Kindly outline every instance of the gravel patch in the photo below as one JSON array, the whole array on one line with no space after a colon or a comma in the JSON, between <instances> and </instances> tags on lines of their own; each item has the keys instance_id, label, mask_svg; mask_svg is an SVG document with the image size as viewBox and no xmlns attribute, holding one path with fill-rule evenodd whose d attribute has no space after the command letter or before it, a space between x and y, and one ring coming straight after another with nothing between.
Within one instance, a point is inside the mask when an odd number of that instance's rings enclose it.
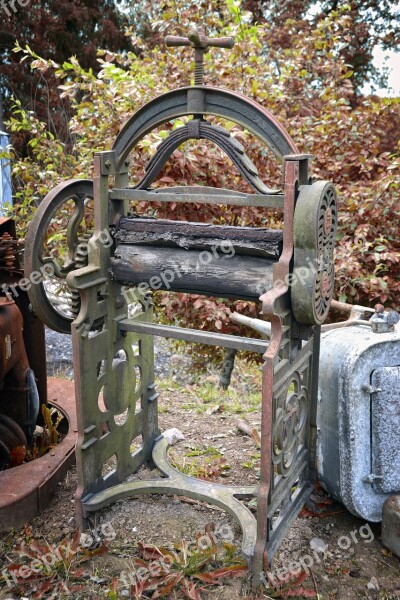
<instances>
[{"instance_id":1,"label":"gravel patch","mask_svg":"<svg viewBox=\"0 0 400 600\"><path fill-rule=\"evenodd\" d=\"M48 376L64 377L73 380L73 361L72 342L71 335L58 333L46 327L45 331L46 339L47 372ZM187 372L190 365L190 357L173 352L170 342L166 339L154 337L154 341L155 349L154 353L155 367L155 373L156 377L161 378L172 376L178 381L191 383L190 378L187 382L188 377Z\"/></svg>"}]
</instances>

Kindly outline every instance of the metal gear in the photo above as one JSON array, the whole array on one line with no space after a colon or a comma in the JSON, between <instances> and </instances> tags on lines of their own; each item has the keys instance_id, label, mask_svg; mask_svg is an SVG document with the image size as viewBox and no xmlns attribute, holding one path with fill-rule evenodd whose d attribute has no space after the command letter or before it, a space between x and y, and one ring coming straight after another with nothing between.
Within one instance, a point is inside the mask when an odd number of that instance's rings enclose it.
<instances>
[{"instance_id":1,"label":"metal gear","mask_svg":"<svg viewBox=\"0 0 400 600\"><path fill-rule=\"evenodd\" d=\"M298 322L309 325L319 325L323 323L328 314L333 293L334 283L334 265L333 254L336 235L337 217L336 193L333 185L325 181L318 181L309 186L300 186L300 191L297 199L294 217L294 265L291 286L291 296L293 313Z\"/></svg>"},{"instance_id":2,"label":"metal gear","mask_svg":"<svg viewBox=\"0 0 400 600\"><path fill-rule=\"evenodd\" d=\"M75 269L79 269L87 266L88 262L88 257L87 248L88 242L91 236L92 236L92 232L88 232L79 238L79 243L75 250L74 257ZM79 292L78 290L72 290L71 295L71 299L70 303L71 307L71 311L76 318L78 316L81 304Z\"/></svg>"}]
</instances>

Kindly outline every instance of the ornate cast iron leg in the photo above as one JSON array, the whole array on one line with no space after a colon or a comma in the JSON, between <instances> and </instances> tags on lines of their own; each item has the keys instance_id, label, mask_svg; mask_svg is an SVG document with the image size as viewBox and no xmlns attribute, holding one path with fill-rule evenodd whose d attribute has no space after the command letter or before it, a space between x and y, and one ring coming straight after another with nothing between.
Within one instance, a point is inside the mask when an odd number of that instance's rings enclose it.
<instances>
[{"instance_id":1,"label":"ornate cast iron leg","mask_svg":"<svg viewBox=\"0 0 400 600\"><path fill-rule=\"evenodd\" d=\"M309 404L304 372L312 354L312 341L303 347L291 315L290 304L289 274L293 253L293 222L298 182L308 184L308 156L292 156L285 159L285 180L284 245L281 257L274 269L274 287L261 297L264 313L270 317L272 328L271 342L265 355L262 378L261 466L257 513L257 538L252 565L252 571L255 584L261 586L261 578L282 538L282 522L288 527L288 520L293 520L310 490L307 474L307 452L305 439ZM296 485L296 492L292 494L292 487Z\"/></svg>"},{"instance_id":2,"label":"ornate cast iron leg","mask_svg":"<svg viewBox=\"0 0 400 600\"><path fill-rule=\"evenodd\" d=\"M127 306L122 294L121 286L109 280L110 252L109 244L103 242L110 227L122 207L117 202L109 212L107 161L109 152L95 156L94 188L95 204L95 232L89 244L89 265L68 275L68 282L71 287L79 290L81 298L81 310L72 327L76 395L79 436L76 451L78 471L78 488L76 494L76 502L79 525L84 528L86 516L82 507L83 500L100 491L120 483L141 466L151 460L154 441L159 435L157 423L157 396L155 392L153 363L154 357L152 336L119 332L118 320L127 317ZM141 320L152 321L152 305L144 297L139 297L142 305ZM103 465L113 457L116 466L111 473L104 474Z\"/></svg>"}]
</instances>

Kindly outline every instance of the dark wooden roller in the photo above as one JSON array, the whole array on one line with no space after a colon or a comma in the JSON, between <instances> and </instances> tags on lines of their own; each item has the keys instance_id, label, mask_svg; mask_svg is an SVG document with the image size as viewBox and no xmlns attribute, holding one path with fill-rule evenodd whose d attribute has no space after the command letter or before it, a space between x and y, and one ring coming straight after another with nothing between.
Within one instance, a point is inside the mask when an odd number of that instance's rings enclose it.
<instances>
[{"instance_id":1,"label":"dark wooden roller","mask_svg":"<svg viewBox=\"0 0 400 600\"><path fill-rule=\"evenodd\" d=\"M123 285L135 285L144 284L153 289L169 290L229 298L257 300L260 295L272 287L273 280L272 269L274 263L278 260L282 246L282 232L263 228L235 227L144 218L127 218L120 219L116 235L117 246L112 262L112 277Z\"/></svg>"},{"instance_id":2,"label":"dark wooden roller","mask_svg":"<svg viewBox=\"0 0 400 600\"><path fill-rule=\"evenodd\" d=\"M222 226L209 224L147 218L124 217L119 220L116 236L117 244L135 244L161 246L202 249L206 250L219 245L224 240L229 240L236 254L248 254L254 256L262 256L278 259L282 251L282 231L265 228Z\"/></svg>"}]
</instances>

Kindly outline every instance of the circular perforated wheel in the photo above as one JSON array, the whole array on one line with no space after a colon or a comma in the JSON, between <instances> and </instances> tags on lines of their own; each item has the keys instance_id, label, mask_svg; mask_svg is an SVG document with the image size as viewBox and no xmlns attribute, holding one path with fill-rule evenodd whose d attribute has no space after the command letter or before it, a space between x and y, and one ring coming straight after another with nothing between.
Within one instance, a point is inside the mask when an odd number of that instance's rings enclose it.
<instances>
[{"instance_id":1,"label":"circular perforated wheel","mask_svg":"<svg viewBox=\"0 0 400 600\"><path fill-rule=\"evenodd\" d=\"M328 314L334 286L334 247L336 235L337 217L336 193L333 185L325 181L319 181L309 185L300 187L294 215L294 263L291 289L292 309L296 319L301 323L311 325L319 325L323 323Z\"/></svg>"},{"instance_id":2,"label":"circular perforated wheel","mask_svg":"<svg viewBox=\"0 0 400 600\"><path fill-rule=\"evenodd\" d=\"M85 216L87 200L93 199L93 181L86 180L70 180L55 187L44 199L37 210L30 224L25 245L25 276L31 280L32 284L28 292L33 309L37 316L50 328L63 333L71 333L71 324L76 315L76 299L69 291L69 300L63 304L54 301L54 297L58 294L62 297L68 290L65 279L68 273L82 266L78 247L80 243L79 230ZM57 211L68 205L71 213L71 205L74 211L68 217L68 223L66 231L67 255L62 266L54 255L54 241L51 248L48 244L49 236L56 240L57 231L54 235L54 221ZM53 293L49 293L49 277L57 290ZM47 279L43 279L39 274L44 274ZM53 222L51 233L49 230Z\"/></svg>"}]
</instances>

